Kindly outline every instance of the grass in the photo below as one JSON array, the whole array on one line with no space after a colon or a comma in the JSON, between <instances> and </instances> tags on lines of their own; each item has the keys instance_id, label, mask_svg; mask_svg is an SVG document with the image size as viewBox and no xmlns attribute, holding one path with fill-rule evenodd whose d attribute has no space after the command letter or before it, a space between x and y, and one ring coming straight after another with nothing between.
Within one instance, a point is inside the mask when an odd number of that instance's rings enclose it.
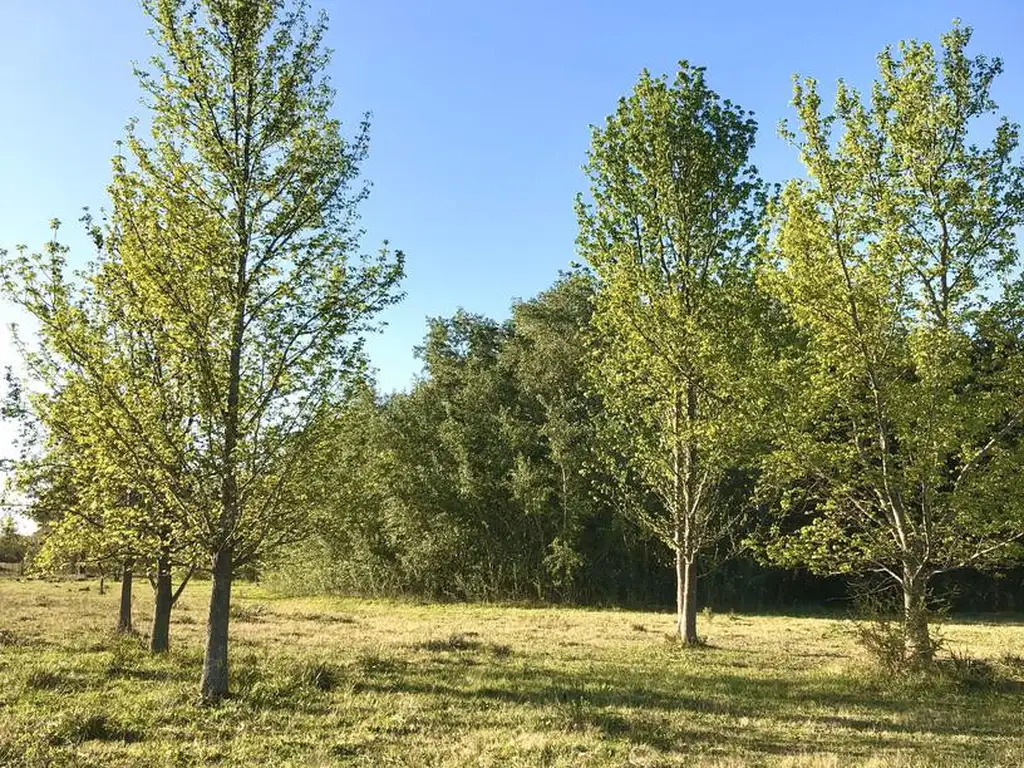
<instances>
[{"instance_id":1,"label":"grass","mask_svg":"<svg viewBox=\"0 0 1024 768\"><path fill-rule=\"evenodd\" d=\"M670 614L276 597L253 586L239 585L232 625L232 698L215 708L199 707L197 695L207 584L190 586L172 617L172 653L160 659L146 654L144 637L119 638L109 631L116 617L117 589L102 595L72 583L20 582L0 579L0 765L5 766L396 766L911 766L1024 765L1024 624L977 619L943 628L951 654L948 669L992 670L967 686L955 674L927 682L894 682L873 673L840 620L707 614L701 625L708 645L688 651L669 641ZM149 590L139 590L135 619L143 627L151 605Z\"/></svg>"}]
</instances>

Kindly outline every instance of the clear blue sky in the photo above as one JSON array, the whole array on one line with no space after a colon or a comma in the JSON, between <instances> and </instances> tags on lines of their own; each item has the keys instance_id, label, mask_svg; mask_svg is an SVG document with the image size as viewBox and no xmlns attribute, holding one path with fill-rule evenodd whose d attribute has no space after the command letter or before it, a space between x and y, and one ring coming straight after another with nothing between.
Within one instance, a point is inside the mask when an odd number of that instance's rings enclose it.
<instances>
[{"instance_id":1,"label":"clear blue sky","mask_svg":"<svg viewBox=\"0 0 1024 768\"><path fill-rule=\"evenodd\" d=\"M312 0L331 14L332 79L338 90L337 114L352 125L365 109L374 112L371 157L363 170L375 189L364 211L368 250L385 237L408 254L407 299L387 316L389 327L369 345L384 391L406 387L419 368L411 349L422 338L426 316L451 314L459 307L503 318L513 297L528 297L549 285L574 256L573 195L585 185L581 172L590 124L601 121L643 68L669 73L681 57L708 67L710 83L719 93L754 111L762 127L755 159L767 179L776 181L800 172L794 153L775 136L777 121L788 115L792 73L818 77L828 97L838 76L863 86L874 76L874 56L885 44L909 37L935 41L957 15L975 27L974 51L1003 56L1006 70L995 91L1003 111L1024 122L1024 4L1017 0L863 0L856 2L588 2L556 0L499 3L444 0ZM144 20L134 0L3 0L0 23L0 246L42 243L49 218L60 217L72 232L82 205L103 206L113 146L129 116L142 114L130 63L150 55ZM0 338L0 363L13 357L4 333ZM0 307L5 322L14 316L10 307Z\"/></svg>"}]
</instances>

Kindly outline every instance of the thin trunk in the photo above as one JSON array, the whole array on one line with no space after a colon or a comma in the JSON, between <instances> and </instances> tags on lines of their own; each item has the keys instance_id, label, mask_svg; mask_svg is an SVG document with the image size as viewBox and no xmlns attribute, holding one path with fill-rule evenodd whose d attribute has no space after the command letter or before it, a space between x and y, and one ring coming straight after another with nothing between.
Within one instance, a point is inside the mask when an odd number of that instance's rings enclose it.
<instances>
[{"instance_id":1,"label":"thin trunk","mask_svg":"<svg viewBox=\"0 0 1024 768\"><path fill-rule=\"evenodd\" d=\"M685 577L685 563L681 549L677 547L675 553L676 606L677 616L677 631L681 640L683 636L684 619L685 607L685 589L684 585Z\"/></svg>"},{"instance_id":2,"label":"thin trunk","mask_svg":"<svg viewBox=\"0 0 1024 768\"><path fill-rule=\"evenodd\" d=\"M201 687L201 695L207 702L216 702L228 695L228 634L231 586L233 573L232 552L230 548L225 548L212 556L212 583L207 632L207 638Z\"/></svg>"},{"instance_id":3,"label":"thin trunk","mask_svg":"<svg viewBox=\"0 0 1024 768\"><path fill-rule=\"evenodd\" d=\"M104 596L105 592L105 573L101 571L99 582L99 594Z\"/></svg>"},{"instance_id":4,"label":"thin trunk","mask_svg":"<svg viewBox=\"0 0 1024 768\"><path fill-rule=\"evenodd\" d=\"M696 562L692 559L683 563L682 583L679 589L680 617L680 635L684 644L691 645L698 643L696 623L697 616L696 603L696 585L697 579Z\"/></svg>"},{"instance_id":5,"label":"thin trunk","mask_svg":"<svg viewBox=\"0 0 1024 768\"><path fill-rule=\"evenodd\" d=\"M930 663L934 653L934 648L929 633L925 592L926 580L919 570L908 567L904 569L903 589L904 603L904 627L907 653L911 660L921 663Z\"/></svg>"},{"instance_id":6,"label":"thin trunk","mask_svg":"<svg viewBox=\"0 0 1024 768\"><path fill-rule=\"evenodd\" d=\"M164 549L158 561L157 573L155 585L155 603L151 629L150 648L151 653L163 653L169 651L169 637L171 608L173 604L172 591L170 554Z\"/></svg>"},{"instance_id":7,"label":"thin trunk","mask_svg":"<svg viewBox=\"0 0 1024 768\"><path fill-rule=\"evenodd\" d=\"M117 629L118 633L132 633L132 600L133 578L133 569L134 561L128 558L123 564L121 583L119 614Z\"/></svg>"}]
</instances>

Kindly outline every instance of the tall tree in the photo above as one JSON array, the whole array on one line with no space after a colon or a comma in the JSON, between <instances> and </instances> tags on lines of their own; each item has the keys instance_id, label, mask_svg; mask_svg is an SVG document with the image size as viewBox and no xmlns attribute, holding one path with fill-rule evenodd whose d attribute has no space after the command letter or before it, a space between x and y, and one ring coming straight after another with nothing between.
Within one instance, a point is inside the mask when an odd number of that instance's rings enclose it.
<instances>
[{"instance_id":1,"label":"tall tree","mask_svg":"<svg viewBox=\"0 0 1024 768\"><path fill-rule=\"evenodd\" d=\"M840 81L834 112L825 115L814 80L796 81L794 101L800 124L800 137L787 132L800 151L810 179L790 182L777 208L769 282L806 336L805 355L794 368L787 420L779 426L780 449L769 462L766 478L789 488L789 502L812 509L812 519L794 535L781 538L769 548L783 563L802 563L826 573L872 570L887 574L902 591L907 654L921 661L931 656L925 596L930 579L943 570L996 563L1024 529L1020 499L1021 420L1024 410L1020 333L999 317L1020 315L1020 304L1001 288L1020 266L1014 229L1024 223L1024 170L1018 152L1018 127L1003 118L991 123L995 131L985 147L974 143L996 107L989 92L1001 68L1000 60L966 55L971 29L957 25L942 38L941 58L930 44L911 41L878 56L880 74L867 101Z\"/></svg>"},{"instance_id":2,"label":"tall tree","mask_svg":"<svg viewBox=\"0 0 1024 768\"><path fill-rule=\"evenodd\" d=\"M129 125L126 155L115 157L111 215L103 231L100 263L88 276L88 293L106 308L104 331L87 334L88 313L53 310L40 286L52 281L46 254L38 261L23 255L12 270L13 294L41 319L46 335L105 398L108 434L151 492L175 512L177 527L209 557L212 586L201 691L212 702L228 693L228 628L231 585L236 572L278 546L306 535L303 481L329 431L329 416L347 377L362 364L361 339L375 313L397 299L396 286L402 274L402 254L358 255L357 207L367 190L355 184L367 147L367 123L350 142L331 113L335 94L326 81L325 15L309 20L306 3L281 0L144 0L159 51L151 72L137 72L152 116L149 141Z\"/></svg>"},{"instance_id":3,"label":"tall tree","mask_svg":"<svg viewBox=\"0 0 1024 768\"><path fill-rule=\"evenodd\" d=\"M579 252L590 263L599 283L592 322L597 337L590 378L605 403L610 438L626 458L623 475L635 474L659 500L663 515L636 504L641 520L673 550L676 563L678 630L685 643L696 643L696 584L698 555L728 528L716 498L730 468L743 461L750 407L756 400L754 366L760 339L756 317L758 305L751 258L763 202L763 187L748 157L755 140L756 124L749 114L709 89L703 69L682 61L673 83L644 71L630 96L624 98L602 128L594 128L587 166L592 202L578 198Z\"/></svg>"}]
</instances>

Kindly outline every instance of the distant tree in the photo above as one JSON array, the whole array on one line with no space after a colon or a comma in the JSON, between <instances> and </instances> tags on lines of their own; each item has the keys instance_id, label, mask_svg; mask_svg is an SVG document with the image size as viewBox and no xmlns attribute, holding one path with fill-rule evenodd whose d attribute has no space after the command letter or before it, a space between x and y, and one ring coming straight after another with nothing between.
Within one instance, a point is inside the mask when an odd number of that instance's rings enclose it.
<instances>
[{"instance_id":1,"label":"distant tree","mask_svg":"<svg viewBox=\"0 0 1024 768\"><path fill-rule=\"evenodd\" d=\"M11 514L5 514L0 519L0 562L11 563L20 563L24 560L28 547L28 537L18 533L16 521Z\"/></svg>"},{"instance_id":2,"label":"distant tree","mask_svg":"<svg viewBox=\"0 0 1024 768\"><path fill-rule=\"evenodd\" d=\"M632 505L638 518L672 550L676 560L678 632L685 643L696 643L696 585L698 556L731 527L718 496L729 470L743 462L748 452L750 416L758 399L759 314L764 308L753 281L752 255L763 204L763 186L749 160L757 125L747 112L718 96L706 83L704 70L682 62L673 82L643 72L631 95L622 99L603 127L594 128L587 166L592 201L578 198L579 250L598 278L592 326L596 336L589 378L605 405L608 446L624 480L636 477L660 502L658 511L643 503Z\"/></svg>"},{"instance_id":3,"label":"distant tree","mask_svg":"<svg viewBox=\"0 0 1024 768\"><path fill-rule=\"evenodd\" d=\"M512 334L506 352L524 404L519 417L528 421L536 446L530 497L547 505L549 538L543 562L555 594L565 600L612 599L611 595L639 597L649 576L636 554L645 544L630 523L615 513L614 501L602 495L610 480L602 470L603 457L598 426L603 417L603 402L586 380L589 335L596 282L588 272L579 270L561 276L554 285L529 300L515 302L512 308ZM623 490L629 496L643 496L642 488L630 487Z\"/></svg>"},{"instance_id":4,"label":"distant tree","mask_svg":"<svg viewBox=\"0 0 1024 768\"><path fill-rule=\"evenodd\" d=\"M902 590L906 648L911 659L926 660L932 653L926 608L928 582L938 573L968 566L982 567L1006 560L1024 530L1021 477L1024 377L1018 299L1001 289L1020 267L1015 231L1024 221L1024 171L1018 151L1019 128L1005 119L988 122L996 108L989 91L1002 66L998 59L966 56L972 30L958 25L943 37L940 59L929 43L907 42L878 56L880 74L867 103L852 89L840 82L834 112L824 114L814 80L797 81L794 98L801 136L786 132L799 149L810 179L789 183L775 212L772 254L776 261L767 281L807 338L803 356L792 368L788 415L776 426L780 449L769 459L765 480L785 489L788 506L809 511L810 519L792 535L782 536L768 548L780 564L808 566L821 573L875 571L886 575ZM977 144L987 123L995 132L986 146Z\"/></svg>"},{"instance_id":5,"label":"distant tree","mask_svg":"<svg viewBox=\"0 0 1024 768\"><path fill-rule=\"evenodd\" d=\"M35 355L31 369L49 385L49 391L36 393L30 398L36 444L27 448L15 471L16 486L26 501L25 512L41 526L42 546L33 564L36 568L58 572L70 566L90 565L102 574L121 572L121 597L118 630L132 631L131 606L134 568L148 568L155 596L150 638L151 652L169 651L170 612L195 568L197 554L189 538L177 527L175 514L167 508L166 501L148 491L140 467L127 463L123 436L131 433L104 409L102 391L98 395L88 380L67 367L53 368L42 363L43 355ZM172 568L177 565L187 569L176 590L172 582ZM118 356L118 350L108 349L104 358L108 364ZM105 436L109 431L120 432L122 439L112 440ZM133 377L136 395L145 382ZM114 368L107 375L125 371Z\"/></svg>"},{"instance_id":6,"label":"distant tree","mask_svg":"<svg viewBox=\"0 0 1024 768\"><path fill-rule=\"evenodd\" d=\"M152 62L156 73L137 73L151 112L151 142L129 127L126 156L115 157L110 219L97 235L101 256L81 296L65 286L62 249L54 245L36 259L21 253L6 270L8 293L40 320L46 346L88 382L106 426L104 436L159 506L172 514L176 529L209 558L213 581L201 691L204 698L216 702L228 692L228 628L231 586L236 572L284 544L308 534L304 487L347 377L361 366L360 339L376 312L396 300L403 257L383 250L375 257L355 257L359 236L355 215L366 189L352 189L367 148L367 124L350 143L330 113L335 95L324 78L326 17L309 21L304 3L281 0L144 0L160 53Z\"/></svg>"}]
</instances>

